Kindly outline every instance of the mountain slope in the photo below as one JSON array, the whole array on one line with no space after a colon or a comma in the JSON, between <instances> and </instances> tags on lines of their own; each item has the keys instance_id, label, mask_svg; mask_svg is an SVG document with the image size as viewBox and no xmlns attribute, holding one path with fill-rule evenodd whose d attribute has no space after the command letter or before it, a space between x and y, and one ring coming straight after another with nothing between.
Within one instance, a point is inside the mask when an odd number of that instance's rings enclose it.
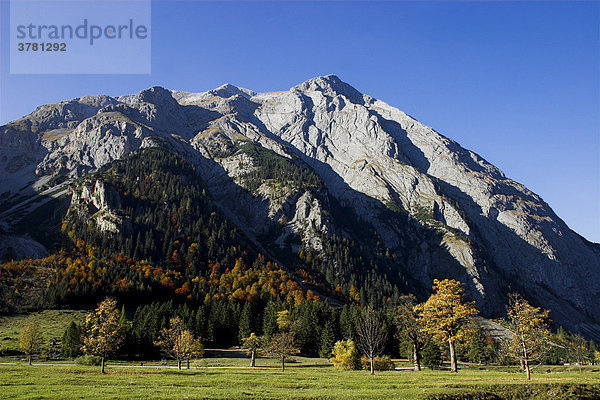
<instances>
[{"instance_id":1,"label":"mountain slope","mask_svg":"<svg viewBox=\"0 0 600 400\"><path fill-rule=\"evenodd\" d=\"M386 297L399 290L425 294L434 278L451 276L465 282L468 293L489 317L502 314L507 292L518 290L538 304L551 309L554 321L599 336L597 323L600 319L600 245L589 243L570 229L539 196L513 181L484 159L385 103L362 94L332 75L312 79L285 92L257 93L228 84L205 93L173 92L154 87L135 95L112 98L105 96L90 97L39 107L34 113L0 128L2 218L6 221L5 234L14 236L14 225L33 208L27 201L42 201L37 193L44 188L53 188L45 197L63 194L69 182L140 148L159 146L178 153L194 164L219 208L247 237L274 259L315 270L329 287L348 292L351 280L367 291L381 275L396 288L381 289ZM352 243L355 257L335 259L330 252L341 242ZM376 256L369 261L364 259L368 247ZM340 279L342 275L363 276L355 279Z\"/></svg>"}]
</instances>

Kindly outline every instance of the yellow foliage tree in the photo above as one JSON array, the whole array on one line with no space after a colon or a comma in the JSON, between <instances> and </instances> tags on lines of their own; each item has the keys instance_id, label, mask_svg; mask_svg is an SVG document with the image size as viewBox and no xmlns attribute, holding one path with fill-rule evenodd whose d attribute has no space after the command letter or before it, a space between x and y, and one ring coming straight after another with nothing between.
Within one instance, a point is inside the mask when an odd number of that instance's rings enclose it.
<instances>
[{"instance_id":1,"label":"yellow foliage tree","mask_svg":"<svg viewBox=\"0 0 600 400\"><path fill-rule=\"evenodd\" d=\"M170 319L169 328L163 328L160 333L155 345L159 347L164 354L177 360L178 367L181 371L182 360L186 360L188 370L190 367L190 362L191 358L204 355L204 349L201 343L189 330L185 329L184 323L179 317Z\"/></svg>"},{"instance_id":2,"label":"yellow foliage tree","mask_svg":"<svg viewBox=\"0 0 600 400\"><path fill-rule=\"evenodd\" d=\"M358 369L360 361L359 353L353 341L348 339L347 341L339 341L335 343L330 361L334 366L341 369L348 370Z\"/></svg>"},{"instance_id":3,"label":"yellow foliage tree","mask_svg":"<svg viewBox=\"0 0 600 400\"><path fill-rule=\"evenodd\" d=\"M28 364L31 365L32 361L32 355L39 353L43 345L44 341L43 334L39 325L36 321L28 321L24 326L20 332L19 339L19 347L28 357Z\"/></svg>"},{"instance_id":4,"label":"yellow foliage tree","mask_svg":"<svg viewBox=\"0 0 600 400\"><path fill-rule=\"evenodd\" d=\"M476 307L474 302L466 302L464 298L464 291L459 281L447 279L440 281L436 279L433 286L434 294L424 303L419 305L415 308L419 314L419 320L423 325L422 331L435 337L448 344L450 353L451 372L458 372L455 351L455 342L464 337L469 331L470 324L472 317L478 314Z\"/></svg>"},{"instance_id":5,"label":"yellow foliage tree","mask_svg":"<svg viewBox=\"0 0 600 400\"><path fill-rule=\"evenodd\" d=\"M101 357L101 372L105 374L105 362L106 358L117 351L123 343L124 337L124 328L120 321L121 316L119 311L116 306L118 302L111 298L107 298L98 305L94 311L86 316L84 327L83 345L82 349L84 353Z\"/></svg>"},{"instance_id":6,"label":"yellow foliage tree","mask_svg":"<svg viewBox=\"0 0 600 400\"><path fill-rule=\"evenodd\" d=\"M292 325L292 321L288 310L282 310L284 311L279 311L277 314L277 324L280 331L285 332L289 331Z\"/></svg>"},{"instance_id":7,"label":"yellow foliage tree","mask_svg":"<svg viewBox=\"0 0 600 400\"><path fill-rule=\"evenodd\" d=\"M242 339L243 344L243 348L247 349L248 352L251 357L251 367L255 367L255 361L258 350L262 347L263 341L262 337L258 336L254 333L251 333L249 337Z\"/></svg>"}]
</instances>

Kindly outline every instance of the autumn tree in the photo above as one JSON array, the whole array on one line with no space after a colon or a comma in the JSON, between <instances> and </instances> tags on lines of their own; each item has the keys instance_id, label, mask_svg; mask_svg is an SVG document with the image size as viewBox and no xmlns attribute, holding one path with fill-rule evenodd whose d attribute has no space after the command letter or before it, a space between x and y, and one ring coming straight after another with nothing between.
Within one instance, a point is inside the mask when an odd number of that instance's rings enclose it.
<instances>
[{"instance_id":1,"label":"autumn tree","mask_svg":"<svg viewBox=\"0 0 600 400\"><path fill-rule=\"evenodd\" d=\"M202 355L204 351L202 344L190 331L186 329L180 317L170 319L169 328L164 328L160 331L158 339L155 343L156 346L160 347L161 351L166 355L177 360L178 369L181 370L182 361L186 360L188 370L190 367L189 363L191 358Z\"/></svg>"},{"instance_id":2,"label":"autumn tree","mask_svg":"<svg viewBox=\"0 0 600 400\"><path fill-rule=\"evenodd\" d=\"M273 335L270 340L266 350L270 357L277 359L281 361L282 368L282 372L286 371L285 370L285 362L286 358L293 354L297 352L294 336L293 332L280 332Z\"/></svg>"},{"instance_id":3,"label":"autumn tree","mask_svg":"<svg viewBox=\"0 0 600 400\"><path fill-rule=\"evenodd\" d=\"M279 311L277 314L277 324L280 331L285 332L289 331L291 329L292 325L292 320L290 314L288 310L282 310L284 311Z\"/></svg>"},{"instance_id":4,"label":"autumn tree","mask_svg":"<svg viewBox=\"0 0 600 400\"><path fill-rule=\"evenodd\" d=\"M419 317L416 307L417 303L415 295L407 295L400 298L400 304L397 308L396 322L397 328L397 337L401 340L408 341L412 348L412 357L415 371L421 371L421 353L423 349L430 337L428 334L423 331L424 326L422 321Z\"/></svg>"},{"instance_id":5,"label":"autumn tree","mask_svg":"<svg viewBox=\"0 0 600 400\"><path fill-rule=\"evenodd\" d=\"M419 320L423 325L422 331L435 337L448 344L450 355L451 372L458 372L455 350L455 342L464 337L468 333L471 320L478 312L474 302L466 302L464 298L464 291L460 282L447 279L440 281L436 279L433 286L434 293L424 304L418 305L416 309L419 313Z\"/></svg>"},{"instance_id":6,"label":"autumn tree","mask_svg":"<svg viewBox=\"0 0 600 400\"><path fill-rule=\"evenodd\" d=\"M360 359L358 351L356 348L355 343L351 340L343 340L335 343L330 361L334 366L346 370L351 370L359 368Z\"/></svg>"},{"instance_id":7,"label":"autumn tree","mask_svg":"<svg viewBox=\"0 0 600 400\"><path fill-rule=\"evenodd\" d=\"M92 313L87 314L83 331L83 344L82 349L84 353L101 357L101 373L105 373L105 362L108 357L116 352L122 346L124 339L124 326L119 322L121 317L120 312L116 307L117 303L115 299L109 298L105 298Z\"/></svg>"},{"instance_id":8,"label":"autumn tree","mask_svg":"<svg viewBox=\"0 0 600 400\"><path fill-rule=\"evenodd\" d=\"M383 327L383 321L373 309L369 307L363 311L359 318L356 329L357 333L357 347L363 352L370 362L370 372L372 376L374 373L374 360L376 356L380 355L384 347L386 339L386 333Z\"/></svg>"},{"instance_id":9,"label":"autumn tree","mask_svg":"<svg viewBox=\"0 0 600 400\"><path fill-rule=\"evenodd\" d=\"M27 321L24 326L20 332L19 339L19 347L28 357L28 364L31 365L32 363L32 355L37 354L41 351L44 341L43 333L38 322L36 321Z\"/></svg>"},{"instance_id":10,"label":"autumn tree","mask_svg":"<svg viewBox=\"0 0 600 400\"><path fill-rule=\"evenodd\" d=\"M258 350L262 347L262 341L263 343L262 337L258 336L254 333L252 333L247 337L242 339L243 344L242 347L246 349L251 357L251 367L255 367L255 361Z\"/></svg>"},{"instance_id":11,"label":"autumn tree","mask_svg":"<svg viewBox=\"0 0 600 400\"><path fill-rule=\"evenodd\" d=\"M192 358L201 357L204 355L204 347L199 339L194 336L190 330L183 330L180 340L181 342L181 347L184 349L183 354L183 358L186 362L187 369L190 369L190 361Z\"/></svg>"},{"instance_id":12,"label":"autumn tree","mask_svg":"<svg viewBox=\"0 0 600 400\"><path fill-rule=\"evenodd\" d=\"M528 381L531 378L530 361L541 358L548 345L548 341L550 334L547 327L549 312L538 307L533 307L524 299L518 294L514 293L509 295L509 303L507 307L508 328L512 334L508 348L510 355L520 361L525 370Z\"/></svg>"}]
</instances>

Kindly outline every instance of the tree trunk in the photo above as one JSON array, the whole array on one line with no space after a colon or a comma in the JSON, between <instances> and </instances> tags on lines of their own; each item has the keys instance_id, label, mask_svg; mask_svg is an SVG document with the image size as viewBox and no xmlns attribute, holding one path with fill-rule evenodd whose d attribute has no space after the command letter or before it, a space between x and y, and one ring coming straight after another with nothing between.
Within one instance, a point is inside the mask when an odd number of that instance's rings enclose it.
<instances>
[{"instance_id":1,"label":"tree trunk","mask_svg":"<svg viewBox=\"0 0 600 400\"><path fill-rule=\"evenodd\" d=\"M257 351L253 350L251 352L251 367L255 367L255 358L256 352Z\"/></svg>"},{"instance_id":2,"label":"tree trunk","mask_svg":"<svg viewBox=\"0 0 600 400\"><path fill-rule=\"evenodd\" d=\"M370 374L373 375L374 375L374 361L373 357L370 357Z\"/></svg>"},{"instance_id":3,"label":"tree trunk","mask_svg":"<svg viewBox=\"0 0 600 400\"><path fill-rule=\"evenodd\" d=\"M457 373L457 362L455 352L455 347L453 339L449 339L450 356L451 372Z\"/></svg>"},{"instance_id":4,"label":"tree trunk","mask_svg":"<svg viewBox=\"0 0 600 400\"><path fill-rule=\"evenodd\" d=\"M189 371L190 368L190 359L187 359L186 362L186 366Z\"/></svg>"},{"instance_id":5,"label":"tree trunk","mask_svg":"<svg viewBox=\"0 0 600 400\"><path fill-rule=\"evenodd\" d=\"M525 370L525 365L523 359L518 360L520 361L520 371L524 372Z\"/></svg>"},{"instance_id":6,"label":"tree trunk","mask_svg":"<svg viewBox=\"0 0 600 400\"><path fill-rule=\"evenodd\" d=\"M285 356L283 356L282 359L282 372L286 371L285 370Z\"/></svg>"},{"instance_id":7,"label":"tree trunk","mask_svg":"<svg viewBox=\"0 0 600 400\"><path fill-rule=\"evenodd\" d=\"M181 366L182 362L181 364L181 359L178 359L177 361L178 365L178 369L181 370Z\"/></svg>"},{"instance_id":8,"label":"tree trunk","mask_svg":"<svg viewBox=\"0 0 600 400\"><path fill-rule=\"evenodd\" d=\"M104 374L105 374L105 359L103 355L101 358L101 373Z\"/></svg>"},{"instance_id":9,"label":"tree trunk","mask_svg":"<svg viewBox=\"0 0 600 400\"><path fill-rule=\"evenodd\" d=\"M417 345L416 343L413 343L413 352L414 370L417 371L421 371L420 358L420 356Z\"/></svg>"},{"instance_id":10,"label":"tree trunk","mask_svg":"<svg viewBox=\"0 0 600 400\"><path fill-rule=\"evenodd\" d=\"M28 356L28 365L32 365L32 357L30 353Z\"/></svg>"},{"instance_id":11,"label":"tree trunk","mask_svg":"<svg viewBox=\"0 0 600 400\"><path fill-rule=\"evenodd\" d=\"M521 341L522 345L523 355L523 359L525 370L527 376L527 380L530 380L530 370L528 360L528 355L526 346L524 340Z\"/></svg>"}]
</instances>

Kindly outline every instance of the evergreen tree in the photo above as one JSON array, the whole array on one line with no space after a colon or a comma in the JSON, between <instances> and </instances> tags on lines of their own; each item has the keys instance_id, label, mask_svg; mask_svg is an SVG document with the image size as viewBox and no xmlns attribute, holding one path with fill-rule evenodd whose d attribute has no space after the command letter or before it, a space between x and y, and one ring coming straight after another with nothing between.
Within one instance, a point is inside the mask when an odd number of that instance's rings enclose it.
<instances>
[{"instance_id":1,"label":"evergreen tree","mask_svg":"<svg viewBox=\"0 0 600 400\"><path fill-rule=\"evenodd\" d=\"M263 334L266 339L270 339L271 336L276 332L278 327L277 322L277 308L273 302L269 302L266 307L264 311L263 322Z\"/></svg>"},{"instance_id":2,"label":"evergreen tree","mask_svg":"<svg viewBox=\"0 0 600 400\"><path fill-rule=\"evenodd\" d=\"M252 332L252 310L250 302L246 302L243 307L242 312L240 317L238 339L240 342L243 339L249 337Z\"/></svg>"},{"instance_id":3,"label":"evergreen tree","mask_svg":"<svg viewBox=\"0 0 600 400\"><path fill-rule=\"evenodd\" d=\"M470 335L469 342L468 357L470 362L477 363L483 363L487 361L486 356L484 336L480 325L474 324L471 336Z\"/></svg>"},{"instance_id":4,"label":"evergreen tree","mask_svg":"<svg viewBox=\"0 0 600 400\"><path fill-rule=\"evenodd\" d=\"M440 349L434 341L429 341L424 347L422 353L422 362L425 367L432 369L439 369L442 364L442 353Z\"/></svg>"},{"instance_id":5,"label":"evergreen tree","mask_svg":"<svg viewBox=\"0 0 600 400\"><path fill-rule=\"evenodd\" d=\"M330 358L336 341L335 338L335 334L332 321L328 320L326 323L324 328L321 334L319 356L323 358Z\"/></svg>"},{"instance_id":6,"label":"evergreen tree","mask_svg":"<svg viewBox=\"0 0 600 400\"><path fill-rule=\"evenodd\" d=\"M355 322L350 307L345 304L340 315L340 326L343 339L350 340L354 338L354 328Z\"/></svg>"},{"instance_id":7,"label":"evergreen tree","mask_svg":"<svg viewBox=\"0 0 600 400\"><path fill-rule=\"evenodd\" d=\"M81 329L73 320L66 329L63 335L62 340L62 356L65 358L74 358L78 356L81 352L82 341L81 338Z\"/></svg>"}]
</instances>

